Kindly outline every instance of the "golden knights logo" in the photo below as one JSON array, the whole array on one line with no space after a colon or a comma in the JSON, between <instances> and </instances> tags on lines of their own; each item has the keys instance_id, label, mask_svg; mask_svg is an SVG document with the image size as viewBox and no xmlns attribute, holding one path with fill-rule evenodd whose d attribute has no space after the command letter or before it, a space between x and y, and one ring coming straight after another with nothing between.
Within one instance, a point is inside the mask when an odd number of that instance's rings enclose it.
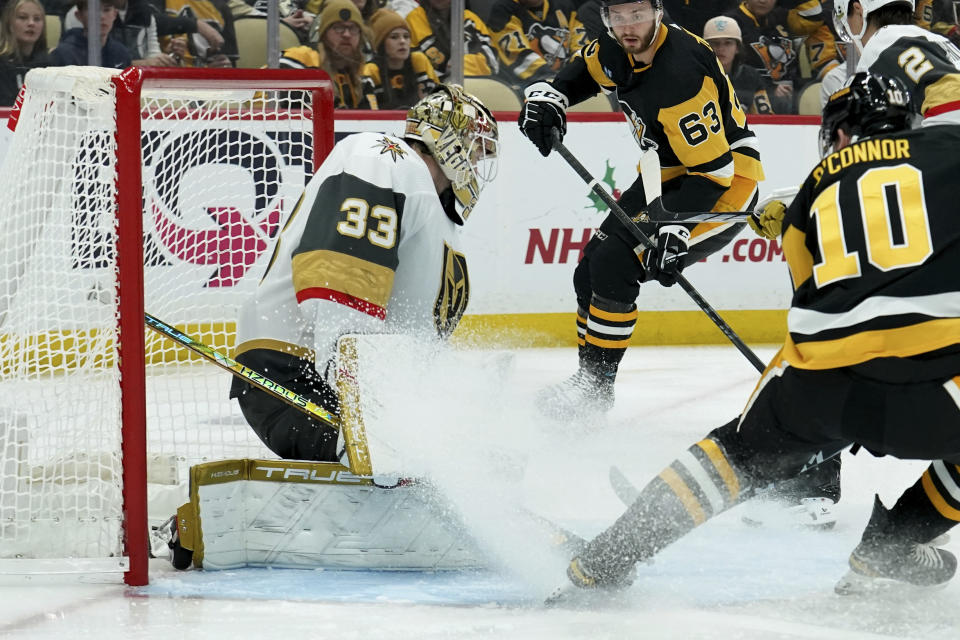
<instances>
[{"instance_id":1,"label":"golden knights logo","mask_svg":"<svg viewBox=\"0 0 960 640\"><path fill-rule=\"evenodd\" d=\"M381 155L388 153L390 153L392 160L396 162L397 158L404 159L406 152L401 146L400 143L385 136L376 142L374 149L379 147Z\"/></svg>"},{"instance_id":2,"label":"golden knights logo","mask_svg":"<svg viewBox=\"0 0 960 640\"><path fill-rule=\"evenodd\" d=\"M440 287L434 308L434 317L438 334L442 339L450 336L458 324L466 309L469 299L469 280L465 256L455 251L444 242L443 257L443 270Z\"/></svg>"},{"instance_id":3,"label":"golden knights logo","mask_svg":"<svg viewBox=\"0 0 960 640\"><path fill-rule=\"evenodd\" d=\"M777 81L785 77L789 67L797 60L797 53L794 49L793 41L789 37L764 36L760 37L758 42L751 43L751 47L762 60L771 79Z\"/></svg>"}]
</instances>

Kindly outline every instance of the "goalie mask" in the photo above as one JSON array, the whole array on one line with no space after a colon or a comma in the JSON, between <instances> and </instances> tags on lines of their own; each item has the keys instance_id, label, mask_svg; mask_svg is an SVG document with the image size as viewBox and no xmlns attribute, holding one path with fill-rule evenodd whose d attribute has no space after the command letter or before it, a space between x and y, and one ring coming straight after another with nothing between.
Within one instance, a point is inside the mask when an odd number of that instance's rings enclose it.
<instances>
[{"instance_id":1,"label":"goalie mask","mask_svg":"<svg viewBox=\"0 0 960 640\"><path fill-rule=\"evenodd\" d=\"M820 136L821 157L825 157L834 151L838 136L837 131L841 128L855 140L864 137L908 129L911 117L909 92L899 80L867 72L861 72L854 75L849 85L834 93L823 108Z\"/></svg>"},{"instance_id":2,"label":"goalie mask","mask_svg":"<svg viewBox=\"0 0 960 640\"><path fill-rule=\"evenodd\" d=\"M601 15L603 23L607 29L610 36L617 39L613 29L617 27L622 27L634 24L653 22L653 28L649 41L643 44L645 48L650 46L656 38L663 15L663 7L662 0L602 0ZM611 6L621 6L621 8L611 11Z\"/></svg>"},{"instance_id":3,"label":"goalie mask","mask_svg":"<svg viewBox=\"0 0 960 640\"><path fill-rule=\"evenodd\" d=\"M843 41L853 43L860 53L863 49L862 38L866 30L869 14L886 5L901 4L908 7L912 13L915 8L915 0L835 0L834 7L833 21L835 30ZM859 31L855 34L849 23L849 9L854 1L861 5L862 21Z\"/></svg>"},{"instance_id":4,"label":"goalie mask","mask_svg":"<svg viewBox=\"0 0 960 640\"><path fill-rule=\"evenodd\" d=\"M451 182L451 187L458 205L456 213L462 225L476 204L483 187L494 179L497 170L499 145L497 123L491 112L475 97L465 91L458 85L440 85L437 90L422 99L408 111L404 138L420 141L424 144L445 175Z\"/></svg>"}]
</instances>

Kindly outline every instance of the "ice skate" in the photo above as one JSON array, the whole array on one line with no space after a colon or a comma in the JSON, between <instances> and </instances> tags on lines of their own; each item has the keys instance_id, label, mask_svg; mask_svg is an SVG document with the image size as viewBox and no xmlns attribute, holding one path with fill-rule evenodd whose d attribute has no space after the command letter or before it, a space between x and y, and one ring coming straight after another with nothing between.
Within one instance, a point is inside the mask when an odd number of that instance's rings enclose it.
<instances>
[{"instance_id":1,"label":"ice skate","mask_svg":"<svg viewBox=\"0 0 960 640\"><path fill-rule=\"evenodd\" d=\"M743 522L752 526L762 526L768 523L778 522L806 529L827 530L834 528L837 520L835 506L839 501L841 493L840 480L840 458L836 457L822 463L817 467L788 480L770 485L757 491L754 501L746 507Z\"/></svg>"},{"instance_id":2,"label":"ice skate","mask_svg":"<svg viewBox=\"0 0 960 640\"><path fill-rule=\"evenodd\" d=\"M876 497L874 510L860 543L849 556L850 571L835 585L835 592L841 595L855 595L913 586L924 588L942 587L955 575L958 560L951 552L937 547L930 543L921 543L896 535L889 523L889 512Z\"/></svg>"},{"instance_id":3,"label":"ice skate","mask_svg":"<svg viewBox=\"0 0 960 640\"><path fill-rule=\"evenodd\" d=\"M567 379L544 388L537 393L536 398L537 407L544 416L560 421L569 421L603 415L614 406L614 387L613 380L580 369Z\"/></svg>"}]
</instances>

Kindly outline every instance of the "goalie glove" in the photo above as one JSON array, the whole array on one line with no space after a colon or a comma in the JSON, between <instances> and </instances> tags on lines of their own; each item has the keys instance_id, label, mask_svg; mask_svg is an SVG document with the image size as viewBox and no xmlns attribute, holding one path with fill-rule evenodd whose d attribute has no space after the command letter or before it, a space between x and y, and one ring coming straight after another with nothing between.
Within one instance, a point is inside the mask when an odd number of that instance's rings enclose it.
<instances>
[{"instance_id":1,"label":"goalie glove","mask_svg":"<svg viewBox=\"0 0 960 640\"><path fill-rule=\"evenodd\" d=\"M644 253L642 262L646 273L645 281L656 280L663 286L668 287L676 283L677 278L684 267L688 252L689 229L680 225L665 225L658 230L655 249L647 249Z\"/></svg>"},{"instance_id":2,"label":"goalie glove","mask_svg":"<svg viewBox=\"0 0 960 640\"><path fill-rule=\"evenodd\" d=\"M525 101L519 116L518 123L522 133L532 141L544 157L548 156L552 149L553 141L552 132L555 128L559 132L561 141L566 131L566 109L569 103L568 98L547 82L537 82L527 87L524 91Z\"/></svg>"},{"instance_id":3,"label":"goalie glove","mask_svg":"<svg viewBox=\"0 0 960 640\"><path fill-rule=\"evenodd\" d=\"M753 231L759 236L773 240L778 239L781 235L783 219L786 211L786 206L781 200L774 200L767 203L760 211L756 211L750 214L748 218L748 223Z\"/></svg>"}]
</instances>

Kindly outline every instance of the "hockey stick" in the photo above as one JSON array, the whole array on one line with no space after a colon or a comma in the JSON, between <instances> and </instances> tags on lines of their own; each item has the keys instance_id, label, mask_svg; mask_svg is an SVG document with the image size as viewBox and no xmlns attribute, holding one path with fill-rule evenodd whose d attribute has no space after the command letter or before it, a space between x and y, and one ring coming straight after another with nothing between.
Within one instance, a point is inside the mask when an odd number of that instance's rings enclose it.
<instances>
[{"instance_id":1,"label":"hockey stick","mask_svg":"<svg viewBox=\"0 0 960 640\"><path fill-rule=\"evenodd\" d=\"M245 381L311 416L327 426L339 430L341 425L338 417L310 400L288 389L195 339L145 312L145 322L146 326L161 335L189 349Z\"/></svg>"},{"instance_id":2,"label":"hockey stick","mask_svg":"<svg viewBox=\"0 0 960 640\"><path fill-rule=\"evenodd\" d=\"M668 211L662 204L662 200L659 196L649 202L647 214L642 221L655 223L672 222L745 222L752 217L759 225L759 216L766 204L775 200L783 200L787 206L798 193L799 187L789 187L775 190L759 202L755 210L751 211L719 212L699 212L683 213ZM646 192L646 180L644 184Z\"/></svg>"},{"instance_id":3,"label":"hockey stick","mask_svg":"<svg viewBox=\"0 0 960 640\"><path fill-rule=\"evenodd\" d=\"M655 249L656 245L623 210L616 201L597 181L563 144L558 130L553 130L553 147L579 175L595 194L603 200L620 221L625 225L639 242L647 249ZM717 313L682 274L677 274L677 283L758 371L762 373L765 369L764 364Z\"/></svg>"}]
</instances>

